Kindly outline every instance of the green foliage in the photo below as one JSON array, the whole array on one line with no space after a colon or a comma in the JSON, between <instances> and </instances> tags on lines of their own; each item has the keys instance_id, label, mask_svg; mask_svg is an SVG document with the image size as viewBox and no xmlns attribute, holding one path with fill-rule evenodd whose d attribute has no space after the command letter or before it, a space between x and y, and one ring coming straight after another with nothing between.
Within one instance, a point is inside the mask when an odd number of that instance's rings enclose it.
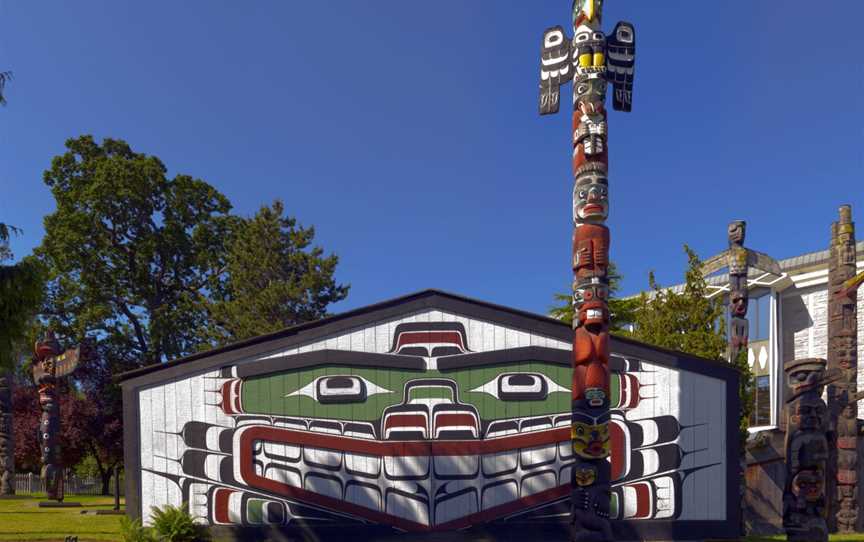
<instances>
[{"instance_id":1,"label":"green foliage","mask_svg":"<svg viewBox=\"0 0 864 542\"><path fill-rule=\"evenodd\" d=\"M195 350L200 341L195 331L205 323L206 313L198 302L199 296L224 265L224 242L233 220L228 214L231 207L227 199L208 183L183 174L167 179L165 166L155 157L137 153L121 140L105 139L100 146L89 135L66 141L67 153L56 157L43 177L56 201L56 211L45 218L45 237L37 252L50 271L49 298L44 311L52 327L66 337L80 337L89 332L98 332L104 355L128 367L178 357Z\"/></svg>"},{"instance_id":2,"label":"green foliage","mask_svg":"<svg viewBox=\"0 0 864 542\"><path fill-rule=\"evenodd\" d=\"M725 327L725 309L722 297L706 298L707 290L706 283L700 269L701 263L697 255L686 244L684 248L688 258L688 268L685 273L685 283L683 292L677 293L664 289L656 282L653 273L649 274L650 295L644 292L639 296L635 313L633 338L650 344L699 356L707 359L724 360L727 343Z\"/></svg>"},{"instance_id":3,"label":"green foliage","mask_svg":"<svg viewBox=\"0 0 864 542\"><path fill-rule=\"evenodd\" d=\"M120 520L120 532L123 542L157 542L153 532L150 528L143 526L140 519L131 519L124 515Z\"/></svg>"},{"instance_id":4,"label":"green foliage","mask_svg":"<svg viewBox=\"0 0 864 542\"><path fill-rule=\"evenodd\" d=\"M39 309L43 298L44 282L42 270L39 264L31 258L26 258L16 265L8 266L0 266L0 371L14 369L16 352L21 349L23 341L33 323L34 318Z\"/></svg>"},{"instance_id":5,"label":"green foliage","mask_svg":"<svg viewBox=\"0 0 864 542\"><path fill-rule=\"evenodd\" d=\"M194 542L208 540L208 533L203 526L195 524L188 510L188 506L185 503L179 507L168 505L161 509L154 507L151 514L152 520L152 529L155 534L155 539L161 542Z\"/></svg>"},{"instance_id":6,"label":"green foliage","mask_svg":"<svg viewBox=\"0 0 864 542\"><path fill-rule=\"evenodd\" d=\"M684 249L688 259L688 267L685 273L685 283L683 292L677 293L664 289L656 282L653 273L649 274L649 284L652 290L651 294L644 292L639 296L635 314L633 338L650 344L699 356L704 358L721 361L726 361L728 342L726 331L726 306L723 296L706 299L707 290L705 279L701 271L702 263L692 249L685 245ZM732 365L741 372L739 390L741 413L739 421L742 447L746 440L750 414L752 410L752 377L747 362L747 353L745 348Z\"/></svg>"},{"instance_id":7,"label":"green foliage","mask_svg":"<svg viewBox=\"0 0 864 542\"><path fill-rule=\"evenodd\" d=\"M610 330L613 334L628 335L627 326L633 322L635 317L634 311L636 306L636 299L621 299L614 296L620 290L620 284L623 278L618 272L614 262L610 262L608 271L610 299L608 303L611 317ZM574 317L574 311L571 294L558 293L553 296L557 304L549 310L550 316L572 325Z\"/></svg>"},{"instance_id":8,"label":"green foliage","mask_svg":"<svg viewBox=\"0 0 864 542\"><path fill-rule=\"evenodd\" d=\"M325 316L327 305L346 298L348 286L335 284L334 273L339 258L334 255L324 256L321 247L310 247L314 236L314 227L304 228L293 218L285 216L283 203L277 200L270 206L262 206L255 216L237 224L227 250L226 262L227 274L220 287L213 289L214 302L209 306L214 325L207 329L210 339L218 343L240 340Z\"/></svg>"}]
</instances>

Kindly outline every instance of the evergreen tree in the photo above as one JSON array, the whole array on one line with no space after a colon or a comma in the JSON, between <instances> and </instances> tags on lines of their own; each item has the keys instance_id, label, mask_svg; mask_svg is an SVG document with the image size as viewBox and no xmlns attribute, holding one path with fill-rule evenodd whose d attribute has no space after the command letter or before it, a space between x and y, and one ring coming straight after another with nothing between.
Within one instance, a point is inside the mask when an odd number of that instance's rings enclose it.
<instances>
[{"instance_id":1,"label":"evergreen tree","mask_svg":"<svg viewBox=\"0 0 864 542\"><path fill-rule=\"evenodd\" d=\"M685 273L684 290L679 294L663 288L656 282L653 272L649 274L650 293L642 292L638 299L635 311L633 338L649 344L691 354L711 360L726 361L728 342L726 331L726 308L724 296L716 296L708 300L706 282L701 270L702 263L694 251L685 245L684 250L688 258L688 267ZM743 444L746 440L750 414L752 407L752 377L747 362L747 353L745 348L732 365L741 372L739 390L741 409L739 424Z\"/></svg>"},{"instance_id":2,"label":"evergreen tree","mask_svg":"<svg viewBox=\"0 0 864 542\"><path fill-rule=\"evenodd\" d=\"M207 328L211 340L217 343L232 342L275 331L303 322L319 319L326 315L326 306L346 298L349 287L335 282L334 273L339 258L334 255L325 256L321 247L310 247L315 233L313 227L303 228L293 217L283 216L285 206L277 199L271 206L262 206L254 217L244 220L236 226L227 250L225 279L213 293L214 301L209 307L213 325Z\"/></svg>"}]
</instances>

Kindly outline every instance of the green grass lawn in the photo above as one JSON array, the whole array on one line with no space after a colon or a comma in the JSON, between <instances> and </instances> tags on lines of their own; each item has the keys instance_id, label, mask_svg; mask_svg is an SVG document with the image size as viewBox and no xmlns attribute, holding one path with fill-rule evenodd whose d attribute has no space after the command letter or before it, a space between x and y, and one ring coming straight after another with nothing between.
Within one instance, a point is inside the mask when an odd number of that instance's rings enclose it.
<instances>
[{"instance_id":1,"label":"green grass lawn","mask_svg":"<svg viewBox=\"0 0 864 542\"><path fill-rule=\"evenodd\" d=\"M20 496L0 499L0 541L27 541L62 542L68 536L77 536L79 542L98 541L120 541L120 516L81 514L81 510L110 510L113 506L113 497L76 496L72 495L65 499L71 502L80 502L83 506L79 508L56 509L38 508L37 503L45 498L38 496ZM830 541L855 541L864 542L864 533L853 535L831 535ZM745 539L750 542L785 541L785 536L763 537L752 537Z\"/></svg>"},{"instance_id":2,"label":"green grass lawn","mask_svg":"<svg viewBox=\"0 0 864 542\"><path fill-rule=\"evenodd\" d=\"M840 534L829 535L829 541L851 541L864 542L864 534L859 534L838 535ZM786 536L772 536L770 537L749 537L745 540L749 542L758 542L781 541L786 541Z\"/></svg>"},{"instance_id":3,"label":"green grass lawn","mask_svg":"<svg viewBox=\"0 0 864 542\"><path fill-rule=\"evenodd\" d=\"M37 503L45 497L28 495L0 499L0 541L41 541L62 542L68 536L77 536L79 542L94 541L119 541L120 515L101 515L81 514L82 510L93 510L100 509L109 510L113 508L113 497L67 495L65 500L71 502L80 502L83 506L79 508L51 509L47 508L38 508ZM123 509L123 501L121 497L121 509Z\"/></svg>"}]
</instances>

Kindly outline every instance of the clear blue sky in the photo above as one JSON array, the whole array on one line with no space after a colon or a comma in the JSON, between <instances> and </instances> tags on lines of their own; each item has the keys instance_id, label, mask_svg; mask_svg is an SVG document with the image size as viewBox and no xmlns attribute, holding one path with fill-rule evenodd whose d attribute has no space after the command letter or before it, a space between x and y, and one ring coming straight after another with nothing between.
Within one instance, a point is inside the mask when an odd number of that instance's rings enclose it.
<instances>
[{"instance_id":1,"label":"clear blue sky","mask_svg":"<svg viewBox=\"0 0 864 542\"><path fill-rule=\"evenodd\" d=\"M431 286L542 313L569 283L571 185L568 113L542 118L537 115L538 54L543 28L569 22L570 0L516 0L215 2L0 1L0 69L12 69L16 77L7 88L8 106L0 110L0 221L23 227L25 234L11 245L19 257L40 242L43 215L54 207L41 175L69 137L85 134L126 139L137 151L160 156L172 173L188 173L216 185L244 215L278 197L303 224L316 226L318 243L341 256L338 278L353 285L349 298L332 309L342 311ZM610 112L612 257L625 275L625 294L643 289L650 268L665 285L681 280L685 260L680 246L689 242L704 258L725 248L725 225L735 217L748 220L748 245L781 258L825 247L838 204L852 203L864 238L864 61L864 1L748 0L744 2L607 0L605 28L624 18L636 24L638 45L633 114Z\"/></svg>"}]
</instances>

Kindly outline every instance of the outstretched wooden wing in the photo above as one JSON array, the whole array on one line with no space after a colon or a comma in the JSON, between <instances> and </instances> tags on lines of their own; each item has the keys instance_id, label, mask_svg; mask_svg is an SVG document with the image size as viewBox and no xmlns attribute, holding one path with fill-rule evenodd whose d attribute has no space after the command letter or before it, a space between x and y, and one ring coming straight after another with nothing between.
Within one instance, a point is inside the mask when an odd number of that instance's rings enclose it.
<instances>
[{"instance_id":1,"label":"outstretched wooden wing","mask_svg":"<svg viewBox=\"0 0 864 542\"><path fill-rule=\"evenodd\" d=\"M747 266L753 268L776 275L781 275L782 271L777 261L766 254L748 249L747 250Z\"/></svg>"},{"instance_id":2,"label":"outstretched wooden wing","mask_svg":"<svg viewBox=\"0 0 864 542\"><path fill-rule=\"evenodd\" d=\"M701 270L702 275L706 277L728 266L728 251L725 251L704 261Z\"/></svg>"},{"instance_id":3,"label":"outstretched wooden wing","mask_svg":"<svg viewBox=\"0 0 864 542\"><path fill-rule=\"evenodd\" d=\"M571 80L573 76L573 69L570 58L570 43L565 34L563 27L558 26L547 29L544 33L541 54L540 87L540 100L539 107L541 115L555 113L559 111L560 95L560 86Z\"/></svg>"},{"instance_id":4,"label":"outstretched wooden wing","mask_svg":"<svg viewBox=\"0 0 864 542\"><path fill-rule=\"evenodd\" d=\"M632 96L635 62L635 29L632 24L625 22L618 22L615 27L613 33L607 37L607 81L613 85L613 106L615 110L630 112L632 107Z\"/></svg>"}]
</instances>

